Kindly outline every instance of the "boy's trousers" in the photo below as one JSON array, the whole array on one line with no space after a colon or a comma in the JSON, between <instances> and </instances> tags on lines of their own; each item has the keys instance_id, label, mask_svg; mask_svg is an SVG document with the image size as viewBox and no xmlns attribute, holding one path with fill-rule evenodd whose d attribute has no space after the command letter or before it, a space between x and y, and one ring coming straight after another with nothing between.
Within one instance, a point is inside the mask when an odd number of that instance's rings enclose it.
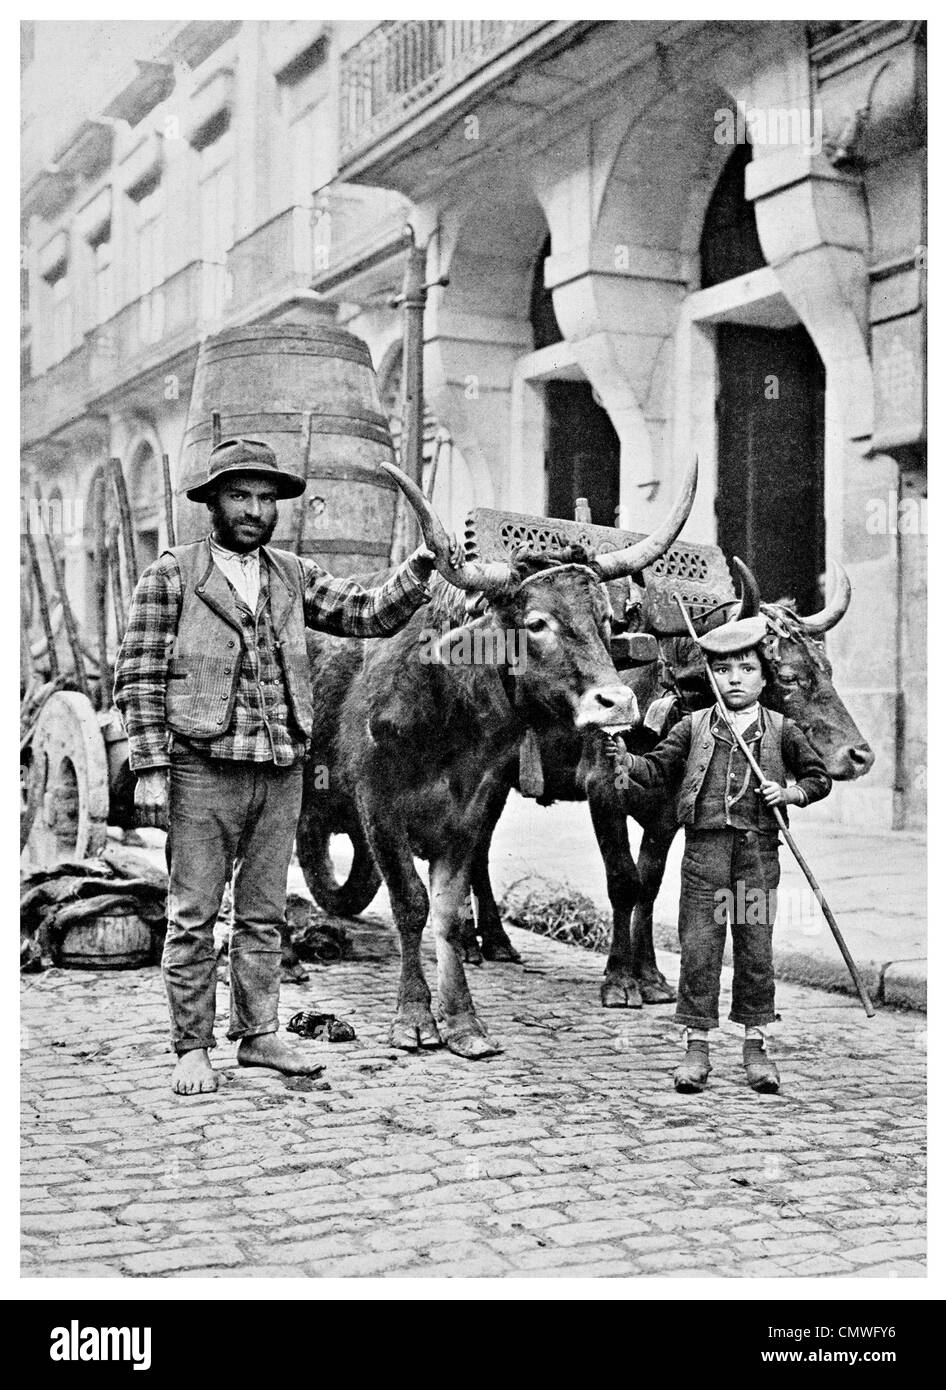
<instances>
[{"instance_id":1,"label":"boy's trousers","mask_svg":"<svg viewBox=\"0 0 946 1390\"><path fill-rule=\"evenodd\" d=\"M717 1028L720 977L728 920L732 930L734 971L730 1020L755 1027L775 1020L772 930L777 908L777 887L780 875L777 833L724 829L701 831L687 827L682 869L679 926L681 961L676 1021L696 1029Z\"/></svg>"}]
</instances>

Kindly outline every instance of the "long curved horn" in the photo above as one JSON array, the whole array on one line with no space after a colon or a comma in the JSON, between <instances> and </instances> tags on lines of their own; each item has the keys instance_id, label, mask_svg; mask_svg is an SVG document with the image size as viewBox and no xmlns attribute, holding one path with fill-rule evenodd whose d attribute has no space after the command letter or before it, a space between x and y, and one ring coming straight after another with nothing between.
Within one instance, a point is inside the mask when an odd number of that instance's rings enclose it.
<instances>
[{"instance_id":1,"label":"long curved horn","mask_svg":"<svg viewBox=\"0 0 946 1390\"><path fill-rule=\"evenodd\" d=\"M824 609L815 614L804 617L798 616L798 623L812 636L821 635L835 626L845 614L851 601L852 588L849 578L843 567L836 561L832 560L833 582L832 597Z\"/></svg>"},{"instance_id":2,"label":"long curved horn","mask_svg":"<svg viewBox=\"0 0 946 1390\"><path fill-rule=\"evenodd\" d=\"M682 529L689 515L695 495L698 478L698 459L695 455L690 467L683 487L669 515L659 527L642 541L620 550L598 554L595 558L605 580L609 581L639 572L657 560L673 543Z\"/></svg>"},{"instance_id":3,"label":"long curved horn","mask_svg":"<svg viewBox=\"0 0 946 1390\"><path fill-rule=\"evenodd\" d=\"M450 540L442 523L416 483L395 465L380 460L379 465L395 482L405 495L417 517L426 546L435 554L437 571L451 584L463 590L481 592L488 595L496 595L509 587L514 575L513 567L506 562L477 562L463 561L455 568L450 562Z\"/></svg>"},{"instance_id":4,"label":"long curved horn","mask_svg":"<svg viewBox=\"0 0 946 1390\"><path fill-rule=\"evenodd\" d=\"M739 575L741 591L739 610L735 615L738 620L758 616L760 608L760 592L758 583L753 573L749 568L739 557L733 555L733 565Z\"/></svg>"}]
</instances>

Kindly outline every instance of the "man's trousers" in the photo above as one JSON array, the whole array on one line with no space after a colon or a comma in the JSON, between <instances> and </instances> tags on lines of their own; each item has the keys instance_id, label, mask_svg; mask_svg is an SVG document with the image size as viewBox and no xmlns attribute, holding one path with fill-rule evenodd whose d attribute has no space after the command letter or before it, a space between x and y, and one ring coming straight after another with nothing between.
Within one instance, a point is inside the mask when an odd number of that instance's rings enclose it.
<instances>
[{"instance_id":1,"label":"man's trousers","mask_svg":"<svg viewBox=\"0 0 946 1390\"><path fill-rule=\"evenodd\" d=\"M774 1021L775 982L772 955L772 931L777 910L777 888L780 873L777 833L725 829L700 831L687 827L685 852L682 860L679 924L681 963L675 1020L698 1030L718 1027L718 1005L723 954L728 921L732 930L733 974L731 1021L755 1027Z\"/></svg>"},{"instance_id":2,"label":"man's trousers","mask_svg":"<svg viewBox=\"0 0 946 1390\"><path fill-rule=\"evenodd\" d=\"M288 870L302 799L302 764L284 769L273 764L213 759L178 749L171 754L167 852L169 876L168 927L162 963L170 1011L172 1043L176 1052L213 1048L217 974L213 933L226 883L233 878L233 923L230 942L230 1021L227 1035L231 1040L277 1031L281 956L281 928L284 921Z\"/></svg>"}]
</instances>

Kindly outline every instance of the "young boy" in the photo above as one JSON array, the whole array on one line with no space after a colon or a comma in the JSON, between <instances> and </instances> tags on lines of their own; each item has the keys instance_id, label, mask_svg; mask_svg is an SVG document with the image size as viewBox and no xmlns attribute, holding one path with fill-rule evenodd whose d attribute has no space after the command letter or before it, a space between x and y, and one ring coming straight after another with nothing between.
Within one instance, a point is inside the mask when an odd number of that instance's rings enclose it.
<instances>
[{"instance_id":1,"label":"young boy","mask_svg":"<svg viewBox=\"0 0 946 1390\"><path fill-rule=\"evenodd\" d=\"M831 784L823 762L796 723L758 704L768 673L760 645L766 630L764 617L729 622L700 638L727 709L766 777L761 787L716 706L685 716L647 756L623 755L612 742L609 751L620 782L677 789L677 819L685 828L679 923L681 962L676 1019L686 1027L687 1053L673 1075L676 1089L687 1094L703 1090L710 1071L709 1030L718 1026L718 1001L727 919L731 920L734 971L730 1019L745 1026L744 1060L749 1085L756 1091L773 1094L779 1090L779 1072L766 1051L765 1025L775 1020L772 939L779 877L778 830L772 807L805 806L828 795ZM786 772L794 779L794 786L785 786Z\"/></svg>"}]
</instances>

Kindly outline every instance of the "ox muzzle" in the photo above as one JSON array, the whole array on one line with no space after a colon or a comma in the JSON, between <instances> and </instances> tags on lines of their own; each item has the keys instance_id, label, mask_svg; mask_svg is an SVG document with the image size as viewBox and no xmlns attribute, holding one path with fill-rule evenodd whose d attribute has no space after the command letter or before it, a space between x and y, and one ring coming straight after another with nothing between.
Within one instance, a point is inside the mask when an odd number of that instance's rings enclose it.
<instances>
[{"instance_id":1,"label":"ox muzzle","mask_svg":"<svg viewBox=\"0 0 946 1390\"><path fill-rule=\"evenodd\" d=\"M633 690L623 684L607 684L593 687L584 693L579 700L575 718L575 727L580 730L595 728L623 729L635 726L640 722L639 707Z\"/></svg>"}]
</instances>

